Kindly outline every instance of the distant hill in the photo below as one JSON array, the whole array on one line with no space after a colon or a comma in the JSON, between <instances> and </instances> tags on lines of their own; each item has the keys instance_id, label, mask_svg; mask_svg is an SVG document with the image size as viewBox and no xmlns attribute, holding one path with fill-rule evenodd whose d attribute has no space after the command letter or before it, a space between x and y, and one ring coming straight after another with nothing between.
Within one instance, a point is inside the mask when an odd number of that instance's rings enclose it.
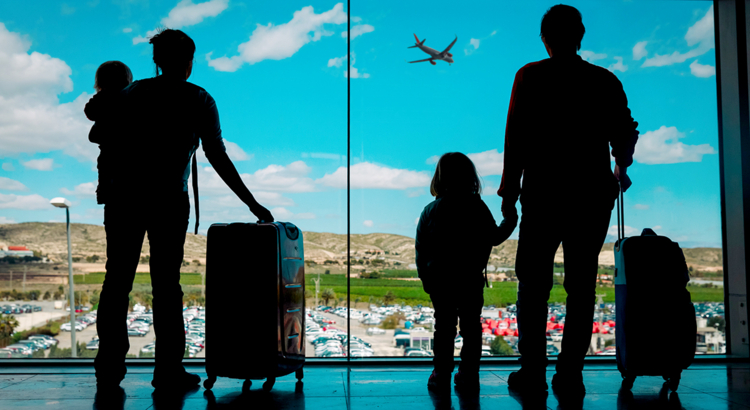
<instances>
[{"instance_id":1,"label":"distant hill","mask_svg":"<svg viewBox=\"0 0 750 410\"><path fill-rule=\"evenodd\" d=\"M39 251L44 255L48 255L51 260L64 261L67 257L67 240L65 223L54 223L30 222L28 223L8 224L0 225L0 242L8 246L19 245L27 246L30 250ZM97 225L72 223L71 230L72 254L76 257L84 257L94 255L102 257L106 256L106 234L103 226ZM206 237L187 233L185 249L185 259L201 258L205 257ZM142 250L142 254L147 255L149 251L149 242L146 236Z\"/></svg>"},{"instance_id":2,"label":"distant hill","mask_svg":"<svg viewBox=\"0 0 750 410\"><path fill-rule=\"evenodd\" d=\"M47 255L53 260L62 261L67 258L67 241L64 223L51 223L31 222L25 223L0 225L0 243L10 246L15 245L23 245ZM414 238L399 235L382 233L372 234L352 234L351 239L351 247L354 259L361 260L382 258L389 266L395 266L397 261L404 268L415 262ZM322 264L326 261L332 261L342 265L346 260L347 235L316 232L303 232L306 259ZM83 257L92 255L105 256L106 244L104 226L85 224L71 224L72 247L74 256ZM714 270L722 268L723 255L721 248L686 248L684 251L688 264L698 269ZM509 240L492 250L490 263L496 266L514 267L518 241ZM205 259L207 236L188 233L186 238L185 253L185 260ZM613 243L607 243L602 248L599 263L603 265L614 265ZM555 261L562 262L565 257L561 246L556 253ZM144 238L142 254L147 255L149 251L148 239Z\"/></svg>"}]
</instances>

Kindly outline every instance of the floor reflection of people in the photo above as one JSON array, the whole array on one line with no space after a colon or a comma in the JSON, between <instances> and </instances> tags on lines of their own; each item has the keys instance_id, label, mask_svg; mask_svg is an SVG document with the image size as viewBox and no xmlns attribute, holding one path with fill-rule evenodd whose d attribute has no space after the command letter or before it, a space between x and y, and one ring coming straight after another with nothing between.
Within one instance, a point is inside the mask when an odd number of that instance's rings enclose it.
<instances>
[{"instance_id":1,"label":"floor reflection of people","mask_svg":"<svg viewBox=\"0 0 750 410\"><path fill-rule=\"evenodd\" d=\"M221 409L284 409L305 410L305 397L301 385L297 383L293 392L276 390L268 392L259 389L255 390L243 391L239 390L217 398L212 390L208 390L204 391L203 395L206 400L206 410Z\"/></svg>"},{"instance_id":2,"label":"floor reflection of people","mask_svg":"<svg viewBox=\"0 0 750 410\"><path fill-rule=\"evenodd\" d=\"M159 410L181 410L185 407L186 400L191 399L201 389L197 386L186 391L158 390L151 394L153 405L150 409Z\"/></svg>"},{"instance_id":3,"label":"floor reflection of people","mask_svg":"<svg viewBox=\"0 0 750 410\"><path fill-rule=\"evenodd\" d=\"M617 406L617 410L668 410L673 409L677 410L682 409L681 401L677 392L670 392L665 382L658 395L648 394L644 394L634 395L632 391L628 389L621 389L618 393Z\"/></svg>"},{"instance_id":4,"label":"floor reflection of people","mask_svg":"<svg viewBox=\"0 0 750 410\"><path fill-rule=\"evenodd\" d=\"M545 391L537 392L532 394L522 393L510 389L509 391L510 397L520 404L523 410L544 410L548 409L547 404L548 393Z\"/></svg>"},{"instance_id":5,"label":"floor reflection of people","mask_svg":"<svg viewBox=\"0 0 750 410\"><path fill-rule=\"evenodd\" d=\"M120 410L124 409L124 405L127 398L127 395L122 387L116 386L118 387L108 390L98 390L94 399L93 410Z\"/></svg>"}]
</instances>

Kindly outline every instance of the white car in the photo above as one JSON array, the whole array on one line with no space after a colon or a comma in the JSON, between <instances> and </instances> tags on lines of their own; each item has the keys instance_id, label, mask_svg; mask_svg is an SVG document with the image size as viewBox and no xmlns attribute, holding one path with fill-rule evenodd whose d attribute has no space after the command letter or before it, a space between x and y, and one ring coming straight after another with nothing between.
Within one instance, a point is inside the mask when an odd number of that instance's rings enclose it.
<instances>
[{"instance_id":1,"label":"white car","mask_svg":"<svg viewBox=\"0 0 750 410\"><path fill-rule=\"evenodd\" d=\"M71 325L68 321L60 326L60 330L62 331L66 331L70 332L71 330ZM78 323L75 326L76 331L83 331L85 328L84 324Z\"/></svg>"},{"instance_id":2,"label":"white car","mask_svg":"<svg viewBox=\"0 0 750 410\"><path fill-rule=\"evenodd\" d=\"M374 327L370 327L372 328L368 328L366 332L369 335L379 335L384 334L387 332L383 329Z\"/></svg>"},{"instance_id":3,"label":"white car","mask_svg":"<svg viewBox=\"0 0 750 410\"><path fill-rule=\"evenodd\" d=\"M430 357L434 355L429 352L421 350L413 350L408 352L407 352L405 356L410 357Z\"/></svg>"}]
</instances>

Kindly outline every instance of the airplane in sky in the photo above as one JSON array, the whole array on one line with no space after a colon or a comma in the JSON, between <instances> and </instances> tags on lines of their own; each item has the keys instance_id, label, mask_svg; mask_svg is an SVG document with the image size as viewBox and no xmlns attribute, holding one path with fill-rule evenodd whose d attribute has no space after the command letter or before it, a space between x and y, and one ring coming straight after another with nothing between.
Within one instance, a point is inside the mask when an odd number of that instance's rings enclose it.
<instances>
[{"instance_id":1,"label":"airplane in sky","mask_svg":"<svg viewBox=\"0 0 750 410\"><path fill-rule=\"evenodd\" d=\"M452 60L453 55L449 51L456 42L458 37L444 50L441 52L429 47L423 45L427 39L420 41L415 33L414 36L416 40L416 45L407 48L418 48L431 56L431 57L427 59L412 61L408 63L413 63L424 62L429 61L432 65L436 65L435 60L441 60L446 62L450 64L454 62L453 58Z\"/></svg>"}]
</instances>

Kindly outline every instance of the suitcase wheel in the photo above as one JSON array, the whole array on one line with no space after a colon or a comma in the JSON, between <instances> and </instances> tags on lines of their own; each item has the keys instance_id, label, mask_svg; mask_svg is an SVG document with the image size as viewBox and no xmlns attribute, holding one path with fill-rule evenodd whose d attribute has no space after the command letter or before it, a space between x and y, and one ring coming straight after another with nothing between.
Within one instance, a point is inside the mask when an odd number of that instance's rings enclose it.
<instances>
[{"instance_id":1,"label":"suitcase wheel","mask_svg":"<svg viewBox=\"0 0 750 410\"><path fill-rule=\"evenodd\" d=\"M242 389L243 392L249 391L252 385L252 381L249 379L248 379L243 382Z\"/></svg>"},{"instance_id":2,"label":"suitcase wheel","mask_svg":"<svg viewBox=\"0 0 750 410\"><path fill-rule=\"evenodd\" d=\"M272 389L275 383L275 378L268 378L262 387L265 392L270 392Z\"/></svg>"},{"instance_id":3,"label":"suitcase wheel","mask_svg":"<svg viewBox=\"0 0 750 410\"><path fill-rule=\"evenodd\" d=\"M634 382L636 378L635 376L627 376L623 374L623 379L621 387L625 390L631 390L634 384Z\"/></svg>"},{"instance_id":4,"label":"suitcase wheel","mask_svg":"<svg viewBox=\"0 0 750 410\"><path fill-rule=\"evenodd\" d=\"M210 376L204 381L203 385L206 390L211 390L214 385L216 381L216 377L214 376Z\"/></svg>"},{"instance_id":5,"label":"suitcase wheel","mask_svg":"<svg viewBox=\"0 0 750 410\"><path fill-rule=\"evenodd\" d=\"M303 368L300 368L296 370L295 374L298 381L301 382L303 378L304 375Z\"/></svg>"}]
</instances>

